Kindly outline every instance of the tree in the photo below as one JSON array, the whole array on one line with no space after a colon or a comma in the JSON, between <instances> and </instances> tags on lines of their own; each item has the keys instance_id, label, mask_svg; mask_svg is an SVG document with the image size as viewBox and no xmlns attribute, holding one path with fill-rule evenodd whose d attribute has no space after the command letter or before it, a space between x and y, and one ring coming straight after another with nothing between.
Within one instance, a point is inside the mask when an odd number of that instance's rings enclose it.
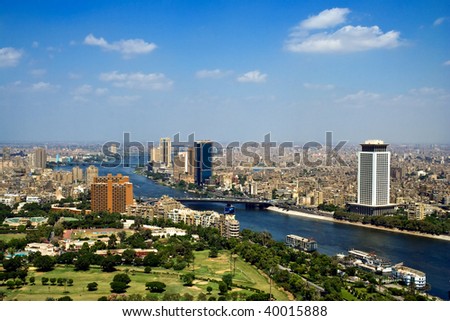
<instances>
[{"instance_id":1,"label":"tree","mask_svg":"<svg viewBox=\"0 0 450 321\"><path fill-rule=\"evenodd\" d=\"M136 254L135 250L130 249L126 249L122 254L122 259L125 265L131 265L134 261L135 256Z\"/></svg>"},{"instance_id":2,"label":"tree","mask_svg":"<svg viewBox=\"0 0 450 321\"><path fill-rule=\"evenodd\" d=\"M214 247L210 249L208 257L209 256L211 258L217 258L218 256L218 252L217 248Z\"/></svg>"},{"instance_id":3,"label":"tree","mask_svg":"<svg viewBox=\"0 0 450 321\"><path fill-rule=\"evenodd\" d=\"M74 260L77 256L77 254L73 252L66 252L57 257L57 263L62 264L73 264Z\"/></svg>"},{"instance_id":4,"label":"tree","mask_svg":"<svg viewBox=\"0 0 450 321\"><path fill-rule=\"evenodd\" d=\"M160 262L161 259L159 254L154 253L150 253L146 255L143 260L143 265L146 266L155 267L159 266Z\"/></svg>"},{"instance_id":5,"label":"tree","mask_svg":"<svg viewBox=\"0 0 450 321\"><path fill-rule=\"evenodd\" d=\"M165 293L163 297L163 301L180 301L181 296L179 295L181 294L175 293Z\"/></svg>"},{"instance_id":6,"label":"tree","mask_svg":"<svg viewBox=\"0 0 450 321\"><path fill-rule=\"evenodd\" d=\"M222 281L220 281L219 284L219 288L220 294L226 294L228 290L228 287L226 283Z\"/></svg>"},{"instance_id":7,"label":"tree","mask_svg":"<svg viewBox=\"0 0 450 321\"><path fill-rule=\"evenodd\" d=\"M15 284L17 288L18 288L22 287L23 283L24 282L20 279L16 279L18 280L15 280Z\"/></svg>"},{"instance_id":8,"label":"tree","mask_svg":"<svg viewBox=\"0 0 450 321\"><path fill-rule=\"evenodd\" d=\"M70 286L72 286L74 281L72 280L74 279L68 279L67 281L67 285Z\"/></svg>"},{"instance_id":9,"label":"tree","mask_svg":"<svg viewBox=\"0 0 450 321\"><path fill-rule=\"evenodd\" d=\"M78 271L85 271L89 270L91 262L91 259L90 254L83 254L85 255L80 255L76 260L74 264L75 270Z\"/></svg>"},{"instance_id":10,"label":"tree","mask_svg":"<svg viewBox=\"0 0 450 321\"><path fill-rule=\"evenodd\" d=\"M92 283L88 283L87 286L88 291L96 291L98 288L98 284L95 282L90 282Z\"/></svg>"},{"instance_id":11,"label":"tree","mask_svg":"<svg viewBox=\"0 0 450 321\"><path fill-rule=\"evenodd\" d=\"M6 283L6 284L8 288L9 289L13 289L15 288L15 284L14 280L8 280Z\"/></svg>"},{"instance_id":12,"label":"tree","mask_svg":"<svg viewBox=\"0 0 450 321\"><path fill-rule=\"evenodd\" d=\"M183 285L188 286L192 286L193 284L194 278L195 280L195 275L192 273L187 273L182 276Z\"/></svg>"},{"instance_id":13,"label":"tree","mask_svg":"<svg viewBox=\"0 0 450 321\"><path fill-rule=\"evenodd\" d=\"M206 290L207 290L208 295L210 295L213 289L211 286L207 286Z\"/></svg>"},{"instance_id":14,"label":"tree","mask_svg":"<svg viewBox=\"0 0 450 321\"><path fill-rule=\"evenodd\" d=\"M13 258L5 260L3 260L3 267L5 271L10 272L14 272L20 269L24 263L22 258L18 256L14 256Z\"/></svg>"},{"instance_id":15,"label":"tree","mask_svg":"<svg viewBox=\"0 0 450 321\"><path fill-rule=\"evenodd\" d=\"M199 293L197 297L197 301L206 301L207 299L206 295L202 292L200 293Z\"/></svg>"},{"instance_id":16,"label":"tree","mask_svg":"<svg viewBox=\"0 0 450 321\"><path fill-rule=\"evenodd\" d=\"M183 296L183 301L193 301L194 299L194 298L191 294L187 293L184 293Z\"/></svg>"},{"instance_id":17,"label":"tree","mask_svg":"<svg viewBox=\"0 0 450 321\"><path fill-rule=\"evenodd\" d=\"M126 232L122 230L123 231L119 231L117 234L118 238L119 236L120 242L120 243L124 243L127 237Z\"/></svg>"},{"instance_id":18,"label":"tree","mask_svg":"<svg viewBox=\"0 0 450 321\"><path fill-rule=\"evenodd\" d=\"M118 273L120 274L116 274L113 279L113 282L121 282L126 284L126 285L130 283L131 281L130 277L125 273Z\"/></svg>"},{"instance_id":19,"label":"tree","mask_svg":"<svg viewBox=\"0 0 450 321\"><path fill-rule=\"evenodd\" d=\"M112 293L124 293L128 287L128 285L126 283L117 281L114 281L110 283Z\"/></svg>"},{"instance_id":20,"label":"tree","mask_svg":"<svg viewBox=\"0 0 450 321\"><path fill-rule=\"evenodd\" d=\"M166 285L165 283L157 281L153 281L151 282L147 282L146 285L146 289L153 293L161 293L165 291Z\"/></svg>"},{"instance_id":21,"label":"tree","mask_svg":"<svg viewBox=\"0 0 450 321\"><path fill-rule=\"evenodd\" d=\"M270 299L270 294L268 293L255 293L247 297L246 301L269 301Z\"/></svg>"},{"instance_id":22,"label":"tree","mask_svg":"<svg viewBox=\"0 0 450 321\"><path fill-rule=\"evenodd\" d=\"M152 271L151 267L147 266L144 268L144 273L148 273L147 274L151 272Z\"/></svg>"},{"instance_id":23,"label":"tree","mask_svg":"<svg viewBox=\"0 0 450 321\"><path fill-rule=\"evenodd\" d=\"M56 263L55 259L53 257L46 255L43 256L39 255L34 259L33 264L37 269L39 271L45 272L47 271L51 271L54 267Z\"/></svg>"},{"instance_id":24,"label":"tree","mask_svg":"<svg viewBox=\"0 0 450 321\"><path fill-rule=\"evenodd\" d=\"M57 281L58 286L62 286L66 284L67 281L66 278L58 278Z\"/></svg>"},{"instance_id":25,"label":"tree","mask_svg":"<svg viewBox=\"0 0 450 321\"><path fill-rule=\"evenodd\" d=\"M50 281L51 285L55 285L57 280L56 278L50 278Z\"/></svg>"},{"instance_id":26,"label":"tree","mask_svg":"<svg viewBox=\"0 0 450 321\"><path fill-rule=\"evenodd\" d=\"M48 285L49 279L50 278L44 277L41 278L42 285Z\"/></svg>"},{"instance_id":27,"label":"tree","mask_svg":"<svg viewBox=\"0 0 450 321\"><path fill-rule=\"evenodd\" d=\"M115 234L111 234L108 241L108 249L114 249L116 246L117 238Z\"/></svg>"},{"instance_id":28,"label":"tree","mask_svg":"<svg viewBox=\"0 0 450 321\"><path fill-rule=\"evenodd\" d=\"M115 271L116 261L115 257L111 255L107 255L103 260L101 265L102 267L102 271L105 272L111 272Z\"/></svg>"},{"instance_id":29,"label":"tree","mask_svg":"<svg viewBox=\"0 0 450 321\"><path fill-rule=\"evenodd\" d=\"M31 276L29 280L31 284L31 285L35 285L35 277L33 276L32 277Z\"/></svg>"},{"instance_id":30,"label":"tree","mask_svg":"<svg viewBox=\"0 0 450 321\"><path fill-rule=\"evenodd\" d=\"M227 286L229 290L232 288L232 283L233 275L231 273L227 273L222 276L222 280Z\"/></svg>"}]
</instances>

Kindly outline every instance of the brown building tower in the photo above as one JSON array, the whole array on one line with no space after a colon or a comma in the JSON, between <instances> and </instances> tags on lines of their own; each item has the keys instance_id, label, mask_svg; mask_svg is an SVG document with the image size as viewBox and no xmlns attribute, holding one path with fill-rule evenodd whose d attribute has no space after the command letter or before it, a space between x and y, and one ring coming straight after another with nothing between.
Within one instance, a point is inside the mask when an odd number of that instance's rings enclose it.
<instances>
[{"instance_id":1,"label":"brown building tower","mask_svg":"<svg viewBox=\"0 0 450 321\"><path fill-rule=\"evenodd\" d=\"M126 205L133 205L133 184L129 182L129 177L118 174L113 177L111 173L106 176L95 177L91 187L91 208L93 212L106 211L110 213L122 213L126 211Z\"/></svg>"}]
</instances>

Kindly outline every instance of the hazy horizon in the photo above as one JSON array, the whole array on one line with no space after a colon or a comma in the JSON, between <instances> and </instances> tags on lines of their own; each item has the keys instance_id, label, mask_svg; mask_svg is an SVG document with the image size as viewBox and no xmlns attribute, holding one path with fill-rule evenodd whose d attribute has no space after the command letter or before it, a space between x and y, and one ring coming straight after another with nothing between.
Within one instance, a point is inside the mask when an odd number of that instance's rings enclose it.
<instances>
[{"instance_id":1,"label":"hazy horizon","mask_svg":"<svg viewBox=\"0 0 450 321\"><path fill-rule=\"evenodd\" d=\"M344 139L355 145L368 139L381 139L390 144L450 144L450 6L444 1L412 1L408 2L376 1L348 1L343 4L333 1L261 1L132 1L59 2L3 1L0 16L0 129L0 142L103 142L122 139L123 132L131 132L131 140L147 142L179 133L182 140L194 132L197 139L210 139L216 141L262 141L265 134L271 133L273 141L325 141L325 132L333 131L333 143Z\"/></svg>"}]
</instances>

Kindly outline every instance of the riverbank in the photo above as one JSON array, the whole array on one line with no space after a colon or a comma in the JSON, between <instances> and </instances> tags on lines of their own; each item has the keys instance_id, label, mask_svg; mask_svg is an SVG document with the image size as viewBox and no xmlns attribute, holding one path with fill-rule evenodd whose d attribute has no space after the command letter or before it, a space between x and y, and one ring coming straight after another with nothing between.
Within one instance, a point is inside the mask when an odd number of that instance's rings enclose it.
<instances>
[{"instance_id":1,"label":"riverbank","mask_svg":"<svg viewBox=\"0 0 450 321\"><path fill-rule=\"evenodd\" d=\"M393 229L369 224L365 224L345 221L343 220L338 220L330 217L297 211L289 210L285 210L285 209L273 206L271 206L266 209L268 210L284 214L303 217L311 219L326 221L330 222L350 225L386 231L388 232L404 234L415 236L430 238L441 240L448 241L450 242L450 236L444 235L436 235L421 233L420 232L406 231L397 229Z\"/></svg>"}]
</instances>

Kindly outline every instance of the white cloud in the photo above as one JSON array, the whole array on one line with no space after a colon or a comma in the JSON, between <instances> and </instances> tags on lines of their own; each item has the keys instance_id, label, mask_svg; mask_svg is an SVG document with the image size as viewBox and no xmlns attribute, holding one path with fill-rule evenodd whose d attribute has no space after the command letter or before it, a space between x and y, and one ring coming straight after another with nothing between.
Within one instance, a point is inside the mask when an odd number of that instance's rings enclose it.
<instances>
[{"instance_id":1,"label":"white cloud","mask_svg":"<svg viewBox=\"0 0 450 321\"><path fill-rule=\"evenodd\" d=\"M328 9L321 12L318 15L309 17L308 19L303 20L300 24L300 28L309 30L316 29L324 29L336 26L345 22L347 16L351 11L347 8L334 8L332 9Z\"/></svg>"},{"instance_id":2,"label":"white cloud","mask_svg":"<svg viewBox=\"0 0 450 321\"><path fill-rule=\"evenodd\" d=\"M35 92L56 91L59 87L58 85L53 85L47 82L39 82L31 85L31 90Z\"/></svg>"},{"instance_id":3,"label":"white cloud","mask_svg":"<svg viewBox=\"0 0 450 321\"><path fill-rule=\"evenodd\" d=\"M446 93L445 90L439 88L429 87L420 87L422 88L411 89L410 92L411 94L416 95L428 95L426 96L433 95L442 95Z\"/></svg>"},{"instance_id":4,"label":"white cloud","mask_svg":"<svg viewBox=\"0 0 450 321\"><path fill-rule=\"evenodd\" d=\"M93 89L91 85L85 84L76 88L73 92L74 95L86 95L92 93Z\"/></svg>"},{"instance_id":5,"label":"white cloud","mask_svg":"<svg viewBox=\"0 0 450 321\"><path fill-rule=\"evenodd\" d=\"M438 26L444 23L447 19L447 17L442 17L438 18L434 21L433 26Z\"/></svg>"},{"instance_id":6,"label":"white cloud","mask_svg":"<svg viewBox=\"0 0 450 321\"><path fill-rule=\"evenodd\" d=\"M30 71L30 74L35 77L41 77L45 75L46 74L46 70L44 69L34 69Z\"/></svg>"},{"instance_id":7,"label":"white cloud","mask_svg":"<svg viewBox=\"0 0 450 321\"><path fill-rule=\"evenodd\" d=\"M385 33L377 26L370 26L372 27L346 25L336 30L331 28L346 22L346 17L350 10L345 8L337 8L323 11L319 15L311 17L303 21L291 31L285 43L285 49L292 52L323 53L334 53L339 52L343 53L365 51L374 49L389 48L393 48L400 45L400 32L392 30ZM317 32L310 32L315 29L326 29L328 30Z\"/></svg>"},{"instance_id":8,"label":"white cloud","mask_svg":"<svg viewBox=\"0 0 450 321\"><path fill-rule=\"evenodd\" d=\"M201 70L196 72L196 77L199 78L208 78L217 79L222 78L230 74L232 72L230 71L223 71L219 69L215 69L213 70Z\"/></svg>"},{"instance_id":9,"label":"white cloud","mask_svg":"<svg viewBox=\"0 0 450 321\"><path fill-rule=\"evenodd\" d=\"M106 88L98 88L95 90L95 94L98 96L102 96L106 94L106 92L107 94L109 90Z\"/></svg>"},{"instance_id":10,"label":"white cloud","mask_svg":"<svg viewBox=\"0 0 450 321\"><path fill-rule=\"evenodd\" d=\"M145 54L152 52L157 46L153 43L149 43L141 39L134 39L122 40L111 43L108 43L103 37L97 38L92 34L90 34L85 37L84 42L87 45L98 46L108 51L116 51L121 53L124 58L131 58L136 55Z\"/></svg>"},{"instance_id":11,"label":"white cloud","mask_svg":"<svg viewBox=\"0 0 450 321\"><path fill-rule=\"evenodd\" d=\"M107 82L111 82L115 87L121 87L133 89L154 90L166 90L171 88L173 84L173 81L167 78L164 74L160 73L153 73L145 74L140 72L134 73L119 73L116 71L106 73L102 73L100 76L100 80Z\"/></svg>"},{"instance_id":12,"label":"white cloud","mask_svg":"<svg viewBox=\"0 0 450 321\"><path fill-rule=\"evenodd\" d=\"M369 92L362 90L359 91L359 92L352 94L347 95L342 98L335 100L336 103L341 104L360 107L377 100L381 97L379 94Z\"/></svg>"},{"instance_id":13,"label":"white cloud","mask_svg":"<svg viewBox=\"0 0 450 321\"><path fill-rule=\"evenodd\" d=\"M242 82L246 82L261 83L265 82L267 78L267 74L263 74L258 70L253 70L255 71L250 71L242 75L237 78L237 81Z\"/></svg>"},{"instance_id":14,"label":"white cloud","mask_svg":"<svg viewBox=\"0 0 450 321\"><path fill-rule=\"evenodd\" d=\"M141 97L137 95L128 96L124 95L126 96L110 96L109 98L109 102L113 104L125 106L140 100Z\"/></svg>"},{"instance_id":15,"label":"white cloud","mask_svg":"<svg viewBox=\"0 0 450 321\"><path fill-rule=\"evenodd\" d=\"M80 79L81 77L81 75L79 74L74 73L70 72L68 74L69 79Z\"/></svg>"},{"instance_id":16,"label":"white cloud","mask_svg":"<svg viewBox=\"0 0 450 321\"><path fill-rule=\"evenodd\" d=\"M39 46L39 42L37 41L33 41L32 44L32 48L38 48Z\"/></svg>"},{"instance_id":17,"label":"white cloud","mask_svg":"<svg viewBox=\"0 0 450 321\"><path fill-rule=\"evenodd\" d=\"M23 54L23 52L14 48L10 47L6 47L4 48L0 48L0 67L13 67L17 65Z\"/></svg>"},{"instance_id":18,"label":"white cloud","mask_svg":"<svg viewBox=\"0 0 450 321\"><path fill-rule=\"evenodd\" d=\"M304 88L314 90L331 90L335 88L335 86L331 84L317 84L309 83L305 83L303 84Z\"/></svg>"},{"instance_id":19,"label":"white cloud","mask_svg":"<svg viewBox=\"0 0 450 321\"><path fill-rule=\"evenodd\" d=\"M450 66L450 60L446 60L448 61L445 61L443 65L446 66Z\"/></svg>"},{"instance_id":20,"label":"white cloud","mask_svg":"<svg viewBox=\"0 0 450 321\"><path fill-rule=\"evenodd\" d=\"M96 88L96 90L93 86L86 84L82 84L84 85L79 86L72 91L71 94L73 97L74 101L82 103L85 103L89 101L89 99L93 97L93 95L98 96L103 96L108 92L108 88Z\"/></svg>"}]
</instances>

